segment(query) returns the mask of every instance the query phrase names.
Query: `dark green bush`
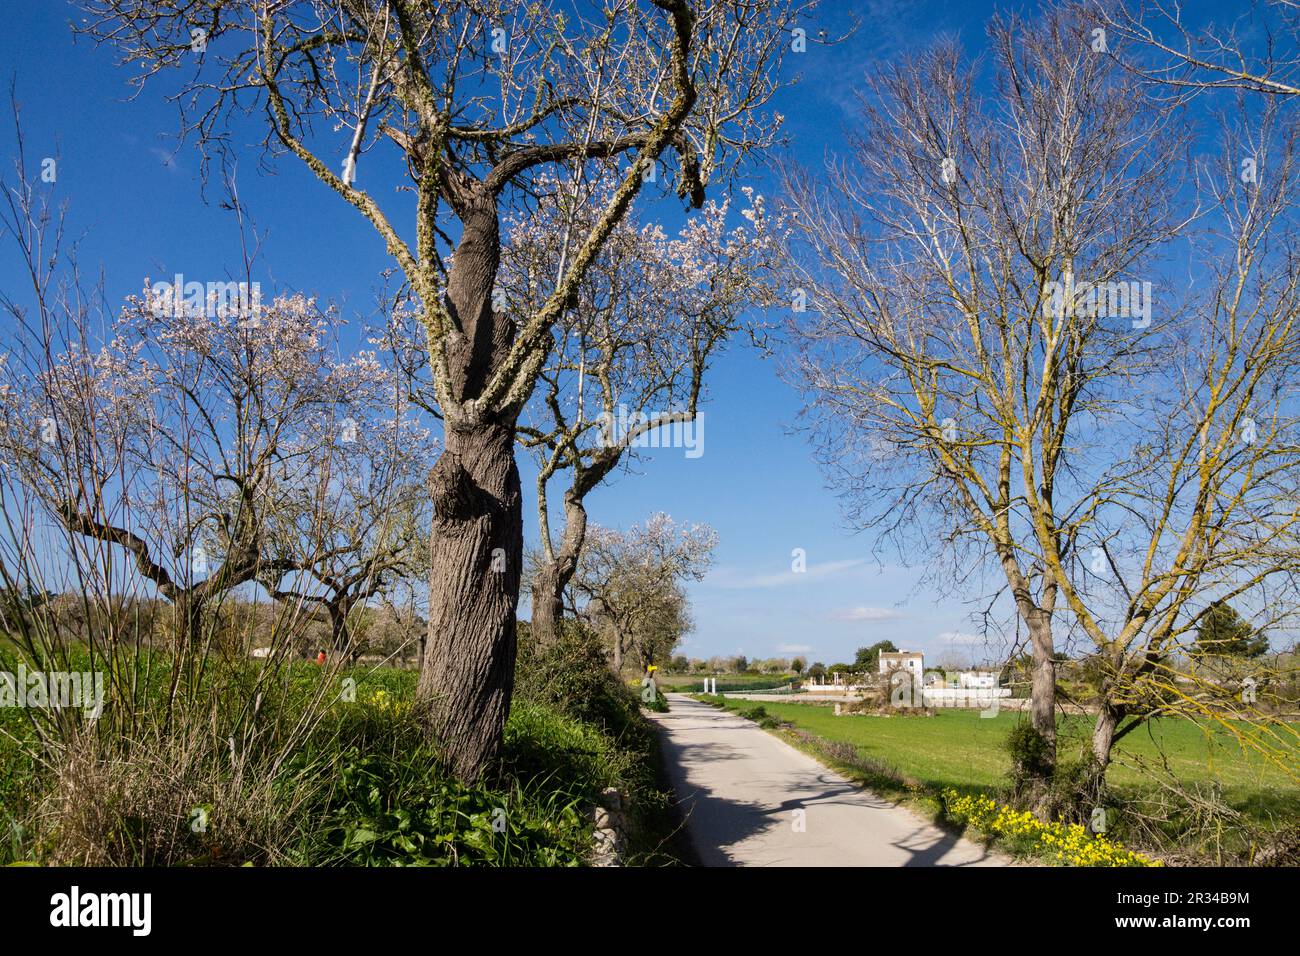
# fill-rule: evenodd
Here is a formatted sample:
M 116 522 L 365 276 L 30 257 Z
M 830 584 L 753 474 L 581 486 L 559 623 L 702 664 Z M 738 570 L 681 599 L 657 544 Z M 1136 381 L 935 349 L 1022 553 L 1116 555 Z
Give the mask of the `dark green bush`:
M 542 646 L 524 629 L 520 630 L 515 687 L 515 699 L 551 707 L 576 720 L 593 723 L 616 736 L 640 722 L 639 701 L 635 693 L 613 674 L 595 637 L 588 629 L 572 621 L 566 621 L 554 644 Z
M 598 731 L 625 760 L 619 771 L 620 787 L 631 800 L 632 846 L 655 847 L 666 838 L 671 828 L 670 796 L 664 788 L 658 741 L 651 723 L 642 715 L 639 689 L 628 686 L 611 672 L 602 648 L 590 630 L 573 621 L 566 621 L 557 641 L 545 647 L 532 640 L 526 628 L 521 629 L 515 684 L 515 709 L 525 706 L 546 708 Z M 667 698 L 658 693 L 654 702 L 645 704 L 646 709 L 667 711 Z M 639 862 L 665 862 L 663 855 L 648 850 Z M 570 768 L 561 775 L 568 779 Z
M 1028 720 L 1017 722 L 1008 734 L 1004 746 L 1011 759 L 1012 767 L 1013 786 L 1017 788 L 1028 786 L 1031 782 L 1047 780 L 1052 771 L 1052 758 L 1048 742 Z
M 1014 805 L 1031 808 L 1041 817 L 1072 823 L 1086 824 L 1093 810 L 1103 803 L 1102 779 L 1090 755 L 1071 760 L 1057 758 L 1054 765 L 1048 742 L 1028 720 L 1016 723 L 1008 735 L 1005 745 L 1012 762 L 1011 783 L 1011 801 Z

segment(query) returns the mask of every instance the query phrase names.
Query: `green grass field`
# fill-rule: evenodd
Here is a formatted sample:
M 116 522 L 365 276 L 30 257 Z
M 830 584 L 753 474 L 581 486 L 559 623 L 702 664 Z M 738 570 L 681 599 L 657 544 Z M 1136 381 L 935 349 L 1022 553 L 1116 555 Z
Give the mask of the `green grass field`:
M 831 707 L 810 704 L 760 702 L 767 713 L 827 739 L 852 744 L 860 753 L 887 765 L 926 788 L 995 793 L 1007 788 L 1010 762 L 1002 743 L 1020 714 L 1005 711 L 992 718 L 982 718 L 973 710 L 941 710 L 934 716 L 835 716 Z M 1183 783 L 1220 783 L 1227 803 L 1264 823 L 1300 819 L 1300 788 L 1283 771 L 1244 751 L 1226 731 L 1206 733 L 1204 728 L 1183 720 L 1168 720 L 1134 732 L 1122 741 L 1107 780 L 1119 791 L 1150 787 L 1152 782 L 1136 767 L 1134 758 L 1159 766 L 1166 762 L 1171 772 Z M 1068 717 L 1062 724 L 1060 748 L 1062 759 L 1078 755 L 1091 728 L 1091 721 Z M 757 705 L 755 701 L 728 701 L 728 709 L 748 709 Z

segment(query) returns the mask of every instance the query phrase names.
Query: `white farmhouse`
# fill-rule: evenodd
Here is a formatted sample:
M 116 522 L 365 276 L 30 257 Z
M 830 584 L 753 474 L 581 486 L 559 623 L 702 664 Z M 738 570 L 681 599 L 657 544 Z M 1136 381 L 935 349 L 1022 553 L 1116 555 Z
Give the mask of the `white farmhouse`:
M 923 661 L 923 654 L 919 652 L 898 651 L 900 652 L 881 652 L 879 656 L 879 674 L 886 674 L 902 669 L 911 672 L 914 680 L 919 686 L 924 674 Z

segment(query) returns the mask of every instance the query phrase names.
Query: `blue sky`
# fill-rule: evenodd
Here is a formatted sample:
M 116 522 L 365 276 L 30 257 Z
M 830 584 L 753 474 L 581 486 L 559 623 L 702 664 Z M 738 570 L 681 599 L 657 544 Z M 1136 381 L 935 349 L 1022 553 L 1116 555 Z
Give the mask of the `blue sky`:
M 647 450 L 640 462 L 589 497 L 590 514 L 597 523 L 623 527 L 661 509 L 682 520 L 708 522 L 720 533 L 715 568 L 691 590 L 696 626 L 683 651 L 693 656 L 743 653 L 752 658 L 798 654 L 829 663 L 851 657 L 855 647 L 883 639 L 932 654 L 956 651 L 980 659 L 1000 648 L 985 649 L 963 601 L 918 585 L 923 569 L 876 561 L 872 537 L 849 532 L 802 435 L 794 433 L 800 397 L 778 379 L 773 362 L 736 347 L 715 368 L 705 412 L 705 454 L 689 460 L 681 449 Z M 154 89 L 134 100 L 109 51 L 73 36 L 67 23 L 79 13 L 59 0 L 18 0 L 7 5 L 8 27 L 0 38 L 0 58 L 15 78 L 30 159 L 59 154 L 57 194 L 70 202 L 73 231 L 83 235 L 80 258 L 86 271 L 104 270 L 109 303 L 140 290 L 144 277 L 237 275 L 242 260 L 235 216 L 200 197 L 198 156 L 191 145 L 176 146 L 176 110 Z M 243 151 L 238 188 L 263 237 L 258 277 L 266 287 L 303 291 L 338 304 L 346 316 L 370 316 L 379 274 L 392 264 L 372 228 L 300 166 L 283 160 L 270 172 L 259 168 L 257 148 L 252 145 Z M 790 58 L 802 81 L 779 97 L 794 157 L 813 166 L 843 145 L 842 131 L 853 123 L 852 86 L 873 64 L 947 34 L 960 37 L 973 51 L 982 47 L 984 22 L 995 5 L 978 0 L 956 4 L 882 0 L 855 5 L 863 26 L 849 42 Z M 529 538 L 535 539 L 535 518 L 529 511 L 533 468 L 521 457 Z M 0 249 L 0 279 L 11 289 L 17 279 L 14 252 Z M 0 156 L 7 163 L 16 150 L 7 114 L 0 137 Z M 844 4 L 826 4 L 831 34 L 843 20 Z M 807 574 L 790 571 L 794 548 L 807 552 Z M 771 196 L 771 181 L 758 170 L 748 180 Z M 360 182 L 376 172 L 361 167 Z

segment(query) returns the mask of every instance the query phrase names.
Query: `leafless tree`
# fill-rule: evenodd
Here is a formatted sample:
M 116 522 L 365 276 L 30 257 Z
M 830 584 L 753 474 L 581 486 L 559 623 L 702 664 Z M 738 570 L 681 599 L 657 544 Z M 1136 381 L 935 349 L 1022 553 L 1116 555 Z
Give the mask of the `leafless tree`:
M 1033 655 L 1032 722 L 1055 753 L 1055 661 L 1063 569 L 1093 518 L 1099 487 L 1090 463 L 1109 458 L 1111 422 L 1128 414 L 1132 381 L 1153 371 L 1152 331 L 1076 305 L 1073 281 L 1123 289 L 1128 306 L 1129 278 L 1151 274 L 1154 253 L 1179 232 L 1175 182 L 1186 139 L 1178 112 L 1148 109 L 1139 81 L 1090 48 L 1086 17 L 1061 9 L 1032 24 L 1018 17 L 996 18 L 990 25 L 992 84 L 987 96 L 977 92 L 978 73 L 951 44 L 881 70 L 861 96 L 863 129 L 851 138 L 852 154 L 829 165 L 824 180 L 794 168 L 786 175 L 799 242 L 793 247 L 794 282 L 809 299 L 809 311 L 791 322 L 802 349 L 790 372 L 806 388 L 823 462 L 849 494 L 851 521 L 893 534 L 905 553 L 934 555 L 936 569 L 952 566 L 959 577 L 994 567 L 1028 635 Z M 1068 288 L 1061 303 L 1053 300 L 1053 282 Z M 1061 561 L 1044 559 L 1040 536 Z
M 1093 43 L 1111 53 L 1129 69 L 1181 98 L 1214 89 L 1254 92 L 1285 99 L 1300 94 L 1300 27 L 1295 0 L 1261 0 L 1229 19 L 1220 19 L 1223 11 L 1215 10 L 1215 17 L 1198 26 L 1190 25 L 1183 3 L 1143 0 L 1129 4 L 1108 1 L 1093 3 Z
M 1220 152 L 1199 165 L 1207 235 L 1196 237 L 1197 263 L 1207 284 L 1191 301 L 1186 322 L 1170 333 L 1159 373 L 1132 394 L 1134 429 L 1124 432 L 1117 459 L 1093 485 L 1078 536 L 1091 542 L 1092 561 L 1062 556 L 1044 530 L 1057 521 L 1037 497 L 1028 496 L 1041 558 L 1062 581 L 1063 600 L 1105 663 L 1091 754 L 1099 785 L 1117 741 L 1155 717 L 1172 714 L 1207 721 L 1292 776 L 1300 779 L 1295 726 L 1268 711 L 1261 696 L 1202 667 L 1184 667 L 1201 621 L 1220 600 L 1243 601 L 1257 627 L 1295 627 L 1300 557 L 1296 396 L 1300 387 L 1300 265 L 1294 197 L 1300 181 L 1297 130 L 1279 116 L 1279 102 L 1221 118 Z M 1266 173 L 1246 176 L 1238 161 L 1249 150 Z M 1263 685 L 1285 677 L 1262 666 L 1251 682 Z
M 807 325 L 804 364 L 817 410 L 835 415 L 829 424 L 888 454 L 868 471 L 851 455 L 836 458 L 856 487 L 901 488 L 896 511 L 872 521 L 929 520 L 945 547 L 975 541 L 1002 570 L 1034 645 L 1035 724 L 1046 737 L 1052 712 L 1041 710 L 1048 650 L 1035 632 L 1063 623 L 1085 638 L 1101 671 L 1098 711 L 1079 800 L 1096 799 L 1116 742 L 1157 716 L 1181 716 L 1215 727 L 1295 776 L 1296 730 L 1244 688 L 1186 665 L 1190 636 L 1216 600 L 1241 599 L 1260 625 L 1294 622 L 1296 607 L 1295 388 L 1296 382 L 1295 131 L 1279 118 L 1280 101 L 1251 105 L 1217 123 L 1221 153 L 1195 165 L 1199 210 L 1182 223 L 1175 218 L 1180 114 L 1143 98 L 1147 87 L 1091 47 L 1087 19 L 1057 11 L 1041 25 L 1001 20 L 991 31 L 1003 73 L 998 116 L 1011 118 L 1011 149 L 969 132 L 980 111 L 968 95 L 947 113 L 927 108 L 928 94 L 887 86 L 853 165 L 836 173 L 857 208 L 839 215 L 803 180 L 799 217 L 818 252 L 807 272 L 821 316 Z M 1195 274 L 1207 277 L 1182 302 L 1167 294 L 1152 302 L 1132 281 L 1157 274 L 1151 251 L 1183 234 Z M 954 64 L 943 66 L 920 90 L 942 90 Z M 936 155 L 950 161 L 922 183 Z M 1070 101 L 1041 94 L 1069 89 Z

